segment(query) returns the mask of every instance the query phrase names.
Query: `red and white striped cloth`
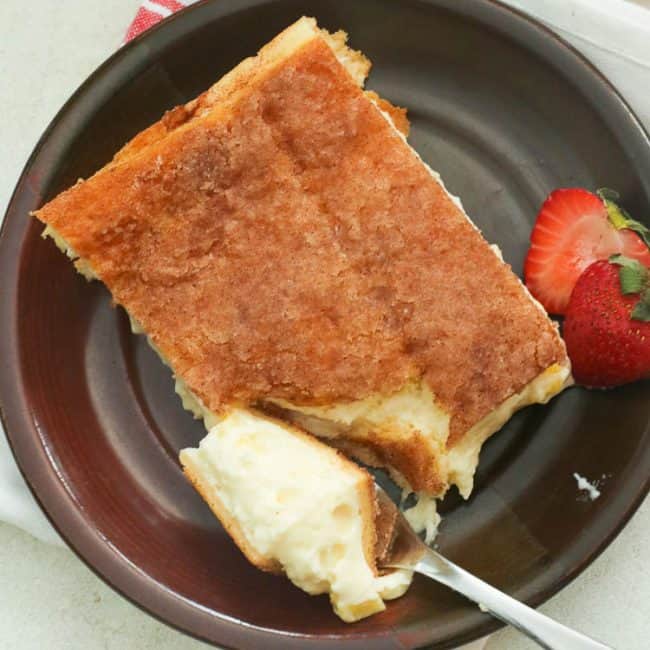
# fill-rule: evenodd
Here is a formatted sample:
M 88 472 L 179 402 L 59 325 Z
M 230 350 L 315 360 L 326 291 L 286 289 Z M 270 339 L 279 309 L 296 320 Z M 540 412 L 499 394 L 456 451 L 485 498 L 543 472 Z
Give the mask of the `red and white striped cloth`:
M 128 42 L 163 19 L 177 11 L 196 2 L 198 0 L 144 0 L 135 17 L 129 27 L 125 36 L 124 42 Z

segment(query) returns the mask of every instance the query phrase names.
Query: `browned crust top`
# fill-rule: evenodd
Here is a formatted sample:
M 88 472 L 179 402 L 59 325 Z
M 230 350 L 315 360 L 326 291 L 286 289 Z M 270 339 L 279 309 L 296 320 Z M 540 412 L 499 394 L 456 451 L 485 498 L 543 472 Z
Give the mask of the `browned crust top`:
M 359 399 L 375 392 L 392 393 L 414 377 L 423 377 L 451 416 L 452 441 L 554 362 L 565 360 L 565 350 L 551 321 L 533 304 L 508 266 L 500 262 L 482 238 L 320 39 L 312 40 L 283 64 L 256 81 L 230 110 L 205 111 L 192 119 L 191 128 L 154 128 L 114 163 L 56 198 L 37 213 L 38 218 L 52 225 L 92 267 L 116 298 L 138 320 L 189 388 L 217 413 L 230 403 L 248 404 L 271 395 L 300 405 Z

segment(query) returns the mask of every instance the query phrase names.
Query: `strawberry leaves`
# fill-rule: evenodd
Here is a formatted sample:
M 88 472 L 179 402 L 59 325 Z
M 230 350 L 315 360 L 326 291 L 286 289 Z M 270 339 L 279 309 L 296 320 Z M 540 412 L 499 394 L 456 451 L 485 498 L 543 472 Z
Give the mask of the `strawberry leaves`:
M 643 296 L 641 300 L 637 303 L 631 313 L 631 319 L 644 322 L 650 322 L 650 294 L 647 290 Z
M 624 256 L 617 253 L 609 258 L 610 263 L 619 266 L 619 279 L 621 292 L 623 295 L 640 294 L 640 300 L 634 307 L 630 315 L 631 319 L 646 322 L 650 322 L 650 272 L 645 266 L 636 260 Z
M 650 248 L 650 229 L 643 224 L 633 219 L 626 210 L 616 203 L 620 197 L 619 193 L 609 188 L 601 188 L 595 192 L 601 199 L 605 205 L 610 223 L 618 230 L 625 229 L 631 230 L 639 235 L 646 245 Z
M 619 278 L 622 295 L 640 294 L 640 300 L 634 307 L 630 315 L 631 319 L 646 322 L 650 322 L 650 274 L 648 269 L 638 261 L 619 254 L 609 257 L 610 262 L 619 266 Z M 625 229 L 631 230 L 638 234 L 646 245 L 650 248 L 650 229 L 643 224 L 631 218 L 628 212 L 616 203 L 620 197 L 617 191 L 607 188 L 600 188 L 596 193 L 604 203 L 610 223 L 618 230 Z

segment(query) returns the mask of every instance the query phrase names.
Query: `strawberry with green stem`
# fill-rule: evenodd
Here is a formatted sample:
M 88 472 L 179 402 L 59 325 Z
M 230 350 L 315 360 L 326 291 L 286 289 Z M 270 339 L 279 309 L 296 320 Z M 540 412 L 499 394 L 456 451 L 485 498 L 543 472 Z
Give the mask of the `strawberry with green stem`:
M 570 298 L 563 327 L 563 333 L 572 366 L 573 375 L 577 382 L 590 387 L 610 387 L 650 377 L 650 269 L 637 260 L 618 254 L 607 260 L 597 261 L 590 265 L 577 281 Z
M 650 267 L 650 229 L 631 218 L 616 202 L 619 195 L 611 190 L 600 190 L 595 194 L 579 188 L 557 189 L 549 195 L 541 208 L 531 235 L 531 244 L 524 265 L 525 282 L 531 292 L 542 304 L 549 313 L 561 315 L 565 313 L 573 289 L 582 272 L 595 261 L 609 258 L 613 254 L 620 253 Z

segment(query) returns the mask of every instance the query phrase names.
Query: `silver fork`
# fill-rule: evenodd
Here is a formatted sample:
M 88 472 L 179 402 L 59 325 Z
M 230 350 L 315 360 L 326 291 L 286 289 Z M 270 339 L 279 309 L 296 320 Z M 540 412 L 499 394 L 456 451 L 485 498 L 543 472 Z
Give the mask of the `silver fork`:
M 377 493 L 380 509 L 380 537 L 383 541 L 378 559 L 379 568 L 398 568 L 411 570 L 429 577 L 449 587 L 478 604 L 482 610 L 518 629 L 543 647 L 552 650 L 613 650 L 607 646 L 561 624 L 507 595 L 459 567 L 426 545 L 415 532 L 384 490 L 377 484 Z

